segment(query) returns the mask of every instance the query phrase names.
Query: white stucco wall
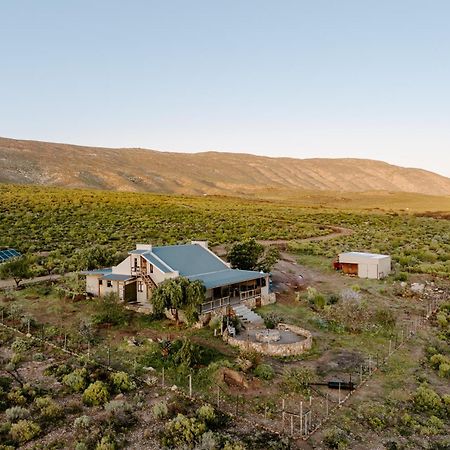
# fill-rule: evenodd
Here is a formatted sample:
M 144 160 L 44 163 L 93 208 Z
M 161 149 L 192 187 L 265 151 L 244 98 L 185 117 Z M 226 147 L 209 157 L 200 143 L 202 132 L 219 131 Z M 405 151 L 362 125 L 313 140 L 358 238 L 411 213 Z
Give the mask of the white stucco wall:
M 117 265 L 112 267 L 112 273 L 116 274 L 131 275 L 131 255 L 130 255 Z
M 92 295 L 97 296 L 99 295 L 99 286 L 98 281 L 100 277 L 100 275 L 87 275 L 86 278 L 86 291 L 87 293 Z

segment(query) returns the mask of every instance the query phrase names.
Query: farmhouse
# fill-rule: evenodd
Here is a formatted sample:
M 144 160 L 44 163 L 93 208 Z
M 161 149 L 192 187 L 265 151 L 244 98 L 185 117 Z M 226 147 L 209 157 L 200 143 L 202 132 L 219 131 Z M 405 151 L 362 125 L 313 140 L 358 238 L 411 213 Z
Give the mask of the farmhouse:
M 338 270 L 342 270 L 344 273 L 356 275 L 361 278 L 380 279 L 386 277 L 391 271 L 391 257 L 387 255 L 358 252 L 348 252 L 338 254 L 338 260 L 334 263 L 334 267 Z
M 86 277 L 86 290 L 88 294 L 101 297 L 109 293 L 116 293 L 122 301 L 151 310 L 151 301 L 152 291 L 165 280 L 182 276 L 192 281 L 199 280 L 203 283 L 206 289 L 206 300 L 201 307 L 201 314 L 243 303 L 251 307 L 258 306 L 269 302 L 272 297 L 269 293 L 269 275 L 262 272 L 233 269 L 209 249 L 205 241 L 192 241 L 192 244 L 154 247 L 148 244 L 137 244 L 135 249 L 131 251 L 126 259 L 116 266 L 109 268 L 82 272 Z

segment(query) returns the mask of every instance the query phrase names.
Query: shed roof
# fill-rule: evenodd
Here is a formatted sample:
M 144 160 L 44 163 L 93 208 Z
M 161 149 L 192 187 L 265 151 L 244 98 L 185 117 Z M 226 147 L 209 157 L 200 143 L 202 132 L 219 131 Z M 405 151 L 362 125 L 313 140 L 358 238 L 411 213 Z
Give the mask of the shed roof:
M 232 269 L 227 268 L 225 270 L 202 274 L 190 276 L 188 276 L 189 280 L 194 281 L 198 280 L 202 281 L 206 289 L 211 289 L 217 287 L 229 285 L 252 280 L 257 279 L 263 278 L 267 275 L 261 272 Z
M 179 272 L 180 275 L 188 277 L 194 275 L 203 274 L 225 270 L 230 270 L 226 264 L 204 247 L 198 244 L 187 244 L 181 245 L 154 247 L 152 253 L 174 270 Z
M 390 256 L 388 255 L 371 253 L 363 252 L 344 252 L 346 253 L 341 253 L 339 254 L 339 258 L 352 257 L 367 258 L 380 259 L 387 258 Z

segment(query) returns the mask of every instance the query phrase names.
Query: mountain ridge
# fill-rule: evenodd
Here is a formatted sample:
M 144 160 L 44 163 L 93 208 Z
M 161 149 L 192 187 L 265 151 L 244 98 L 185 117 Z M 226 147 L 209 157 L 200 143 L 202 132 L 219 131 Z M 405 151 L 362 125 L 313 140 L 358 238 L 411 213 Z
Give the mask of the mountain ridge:
M 382 191 L 405 192 L 435 195 L 450 195 L 450 178 L 422 169 L 401 167 L 377 160 L 354 158 L 309 158 L 273 157 L 248 154 L 220 152 L 213 150 L 195 153 L 181 153 L 139 148 L 118 148 L 96 147 L 28 140 L 0 138 L 0 183 L 30 184 L 125 191 L 142 191 L 185 194 L 235 194 L 249 195 L 265 189 L 353 192 Z

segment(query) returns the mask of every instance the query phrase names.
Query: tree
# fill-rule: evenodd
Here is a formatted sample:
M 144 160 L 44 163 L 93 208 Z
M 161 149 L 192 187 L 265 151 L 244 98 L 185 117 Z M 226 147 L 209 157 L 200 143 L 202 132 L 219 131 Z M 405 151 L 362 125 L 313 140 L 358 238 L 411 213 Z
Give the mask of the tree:
M 231 248 L 228 254 L 228 260 L 233 268 L 244 270 L 260 270 L 265 272 L 269 272 L 278 260 L 280 256 L 278 248 L 272 246 L 266 249 L 263 245 L 258 243 L 255 239 L 249 239 L 244 241 L 235 243 Z
M 30 278 L 34 275 L 31 267 L 32 263 L 32 260 L 29 256 L 25 255 L 18 257 L 12 258 L 5 262 L 0 265 L 0 279 L 7 279 L 11 278 L 14 279 L 17 289 L 22 280 Z
M 198 307 L 204 302 L 205 296 L 205 286 L 199 281 L 191 281 L 184 277 L 178 277 L 178 278 L 166 280 L 157 287 L 152 296 L 152 303 L 156 314 L 164 313 L 165 309 L 170 310 L 178 325 L 179 321 L 179 310 L 184 310 L 188 323 L 194 323 L 198 318 Z

